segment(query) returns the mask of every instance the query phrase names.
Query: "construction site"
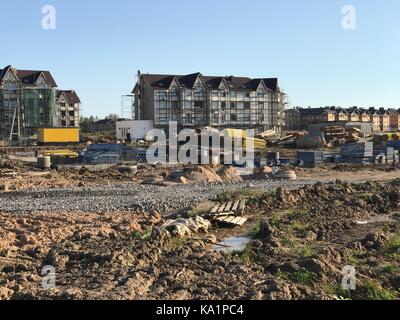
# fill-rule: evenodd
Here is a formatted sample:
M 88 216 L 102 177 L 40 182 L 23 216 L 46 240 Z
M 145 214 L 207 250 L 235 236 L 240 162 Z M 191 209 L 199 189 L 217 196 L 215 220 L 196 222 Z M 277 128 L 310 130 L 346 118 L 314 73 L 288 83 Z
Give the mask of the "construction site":
M 400 141 L 397 133 L 372 135 L 363 133 L 361 129 L 329 126 L 320 129 L 318 135 L 311 132 L 278 133 L 270 129 L 251 139 L 242 130 L 229 129 L 229 135 L 254 146 L 255 157 L 250 170 L 243 174 L 243 167 L 236 159 L 230 164 L 223 163 L 223 159 L 210 157 L 209 164 L 149 163 L 145 154 L 154 141 L 147 141 L 139 129 L 128 139 L 116 139 L 102 143 L 82 140 L 77 129 L 71 129 L 43 128 L 37 132 L 36 140 L 44 145 L 0 147 L 0 299 L 41 299 L 212 300 L 333 300 L 354 299 L 358 300 L 399 299 L 400 273 L 400 168 L 399 159 Z M 27 112 L 36 114 L 38 122 L 47 126 L 53 121 L 53 108 L 41 113 L 41 104 L 33 102 L 24 94 L 22 106 L 17 114 L 9 119 L 13 109 L 9 110 L 5 135 L 10 141 L 38 123 L 26 122 Z M 343 289 L 343 269 L 349 265 L 357 269 L 357 285 L 355 289 Z M 50 267 L 55 269 L 55 286 L 43 285 L 44 268 Z M 52 95 L 51 91 L 44 91 L 39 96 Z

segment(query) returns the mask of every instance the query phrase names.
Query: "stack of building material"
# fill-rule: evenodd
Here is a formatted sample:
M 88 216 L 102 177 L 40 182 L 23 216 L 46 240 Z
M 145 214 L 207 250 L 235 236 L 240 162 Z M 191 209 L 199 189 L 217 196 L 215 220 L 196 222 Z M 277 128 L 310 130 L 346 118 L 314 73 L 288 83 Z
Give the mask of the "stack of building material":
M 322 164 L 323 162 L 323 153 L 318 151 L 298 151 L 297 154 L 297 160 L 299 160 L 302 162 L 302 166 L 308 168 L 313 168 L 317 166 L 318 164 Z
M 394 149 L 399 151 L 400 149 L 400 140 L 392 140 L 394 141 L 390 141 L 386 143 L 386 147 L 393 147 Z
M 322 152 L 322 157 L 323 163 L 334 163 L 336 160 L 336 154 L 332 152 Z
M 364 142 L 362 143 L 355 143 L 345 144 L 341 146 L 341 156 L 339 160 L 340 163 L 348 163 L 363 164 L 370 163 L 373 156 L 373 142 Z
M 121 161 L 125 161 L 141 163 L 145 163 L 147 162 L 146 158 L 147 148 L 143 147 L 129 146 L 127 146 L 122 149 L 121 155 L 120 157 Z
M 393 147 L 381 146 L 374 146 L 373 155 L 376 163 L 384 163 L 393 164 L 395 160 L 395 151 Z
M 122 151 L 122 145 L 118 144 L 93 144 L 89 146 L 87 151 L 85 152 L 83 162 L 94 165 L 99 164 L 111 164 L 119 162 Z

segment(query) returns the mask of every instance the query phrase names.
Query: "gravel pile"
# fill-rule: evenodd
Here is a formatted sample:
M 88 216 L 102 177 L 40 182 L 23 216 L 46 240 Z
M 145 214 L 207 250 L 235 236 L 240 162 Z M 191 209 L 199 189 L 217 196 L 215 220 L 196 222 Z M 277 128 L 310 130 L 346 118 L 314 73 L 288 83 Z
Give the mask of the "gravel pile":
M 150 185 L 140 185 L 129 183 L 108 186 L 84 188 L 73 187 L 60 189 L 0 193 L 0 210 L 5 213 L 16 212 L 14 213 L 41 212 L 105 212 L 128 211 L 134 212 L 139 211 L 150 211 L 155 210 L 162 213 L 166 213 L 178 209 L 188 207 L 205 200 L 212 199 L 225 190 L 238 190 L 248 188 L 271 190 L 279 187 L 296 188 L 309 184 L 313 184 L 317 181 L 270 181 L 266 181 L 209 183 L 164 186 Z

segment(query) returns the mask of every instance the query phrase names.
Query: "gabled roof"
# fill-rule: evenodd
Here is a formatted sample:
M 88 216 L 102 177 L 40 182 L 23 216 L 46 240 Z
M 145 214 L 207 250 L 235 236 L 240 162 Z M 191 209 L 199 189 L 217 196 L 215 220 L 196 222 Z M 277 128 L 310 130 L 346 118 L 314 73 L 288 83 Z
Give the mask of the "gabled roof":
M 12 68 L 11 67 L 10 65 L 4 68 L 5 69 L 0 69 L 0 81 L 2 81 L 5 76 L 6 75 L 8 70 Z
M 197 79 L 200 75 L 200 73 L 196 73 L 192 74 L 183 76 L 177 76 L 179 82 L 182 87 L 190 88 L 194 88 L 193 87 Z
M 58 100 L 61 96 L 63 94 L 66 99 L 68 103 L 81 103 L 80 99 L 74 90 L 57 90 L 57 98 Z
M 54 79 L 49 71 L 28 70 L 17 70 L 17 75 L 23 85 L 34 85 L 40 76 L 42 73 L 51 87 L 57 87 L 57 85 Z
M 235 90 L 249 90 L 253 91 L 257 90 L 262 80 L 267 88 L 275 92 L 279 91 L 278 82 L 278 78 L 265 78 L 253 79 L 246 77 L 222 76 L 204 76 L 198 72 L 193 74 L 183 75 L 173 75 L 151 74 L 142 74 L 141 76 L 143 80 L 150 84 L 153 88 L 168 89 L 175 78 L 182 87 L 192 89 L 199 75 L 204 80 L 207 86 L 211 89 L 218 89 L 220 86 L 222 81 L 225 81 L 230 89 Z M 135 87 L 132 92 L 133 93 L 137 87 Z

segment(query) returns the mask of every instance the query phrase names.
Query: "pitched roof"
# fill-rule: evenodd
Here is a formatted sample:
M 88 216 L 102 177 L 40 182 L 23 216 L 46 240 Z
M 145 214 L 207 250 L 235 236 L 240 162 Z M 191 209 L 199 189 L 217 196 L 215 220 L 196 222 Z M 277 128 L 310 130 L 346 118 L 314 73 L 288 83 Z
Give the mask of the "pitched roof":
M 3 79 L 7 72 L 11 67 L 12 66 L 8 66 L 3 69 L 0 69 L 0 81 Z
M 198 72 L 193 74 L 183 75 L 173 75 L 151 74 L 142 74 L 142 79 L 151 85 L 153 88 L 168 89 L 175 77 L 181 86 L 187 88 L 193 88 L 196 81 L 199 76 L 202 76 L 208 87 L 212 89 L 216 89 L 220 86 L 223 79 L 226 81 L 230 89 L 235 90 L 247 90 L 256 91 L 261 81 L 264 81 L 267 88 L 275 92 L 279 91 L 278 82 L 278 78 L 264 78 L 254 79 L 246 77 L 222 76 L 204 76 Z M 136 87 L 135 87 L 132 92 L 134 92 Z
M 35 84 L 41 74 L 43 73 L 46 79 L 52 88 L 53 87 L 57 87 L 57 85 L 54 79 L 49 71 L 29 70 L 17 70 L 17 75 L 23 85 L 31 85 Z
M 74 90 L 57 90 L 57 98 L 58 100 L 63 93 L 66 98 L 68 103 L 81 103 L 80 99 Z

